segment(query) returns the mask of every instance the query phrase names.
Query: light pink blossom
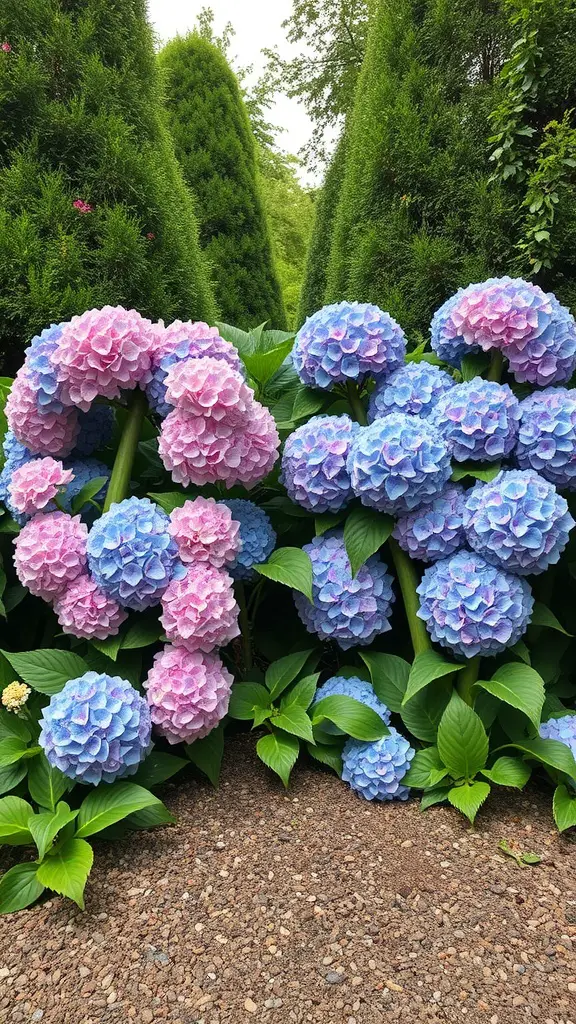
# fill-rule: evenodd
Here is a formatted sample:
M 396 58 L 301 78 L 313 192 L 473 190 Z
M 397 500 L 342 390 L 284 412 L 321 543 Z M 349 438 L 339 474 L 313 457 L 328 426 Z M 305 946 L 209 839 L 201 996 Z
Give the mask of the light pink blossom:
M 30 461 L 14 471 L 8 487 L 9 495 L 12 504 L 20 514 L 31 515 L 45 508 L 53 500 L 63 487 L 73 480 L 74 474 L 71 469 L 66 470 L 61 462 L 48 456 Z
M 9 427 L 20 442 L 25 445 L 32 454 L 43 454 L 64 457 L 71 452 L 79 432 L 78 415 L 76 409 L 70 409 L 60 413 L 39 411 L 37 404 L 37 393 L 24 367 L 18 371 L 6 403 L 5 412 Z
M 54 602 L 54 611 L 64 633 L 83 639 L 96 639 L 103 640 L 118 633 L 120 627 L 127 617 L 127 612 L 101 590 L 93 579 L 87 574 L 82 574 L 73 581 Z
M 163 613 L 160 620 L 169 641 L 190 651 L 211 652 L 215 647 L 224 646 L 239 634 L 238 619 L 239 609 L 234 597 L 232 578 L 226 573 L 203 563 L 189 567 L 184 579 L 172 580 L 162 597 Z
M 206 736 L 227 714 L 233 678 L 215 653 L 189 652 L 183 647 L 166 646 L 154 659 L 154 663 L 144 684 L 152 721 L 157 733 L 166 738 L 171 745 L 181 742 L 191 743 Z
M 212 498 L 198 497 L 193 500 L 186 501 L 182 507 L 176 508 L 172 511 L 169 532 L 176 541 L 181 560 L 185 563 L 207 562 L 216 568 L 221 568 L 226 564 L 234 561 L 242 546 L 239 523 L 233 520 L 231 512 L 226 505 L 217 502 Z
M 73 517 L 59 511 L 35 515 L 22 529 L 14 542 L 14 562 L 18 579 L 34 595 L 48 602 L 59 596 L 80 574 L 86 571 L 87 562 L 86 549 L 88 531 L 79 516 Z
M 185 359 L 176 363 L 169 370 L 166 376 L 166 398 L 169 403 L 181 411 L 197 416 L 210 417 L 215 421 L 224 422 L 232 426 L 242 426 L 247 423 L 254 398 L 253 393 L 240 374 L 219 359 L 205 357 L 196 359 Z

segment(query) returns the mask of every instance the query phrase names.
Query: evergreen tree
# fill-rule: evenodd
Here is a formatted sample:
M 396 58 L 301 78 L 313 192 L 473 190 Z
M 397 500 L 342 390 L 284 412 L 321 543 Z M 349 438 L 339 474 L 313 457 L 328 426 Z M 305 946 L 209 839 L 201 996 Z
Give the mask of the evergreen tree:
M 267 320 L 275 327 L 284 327 L 285 315 L 279 283 L 276 273 L 258 176 L 255 144 L 237 80 L 220 49 L 195 31 L 186 37 L 173 39 L 160 54 L 161 67 L 164 71 L 169 119 L 178 157 L 186 179 L 196 196 L 202 248 L 211 264 L 222 319 L 243 328 L 249 328 Z
M 22 346 L 40 329 L 93 306 L 118 303 L 135 307 L 150 318 L 210 318 L 216 311 L 200 249 L 193 200 L 180 171 L 165 123 L 150 27 L 147 22 L 145 0 L 4 0 L 0 10 L 0 168 L 0 356 L 10 351 L 5 368 L 13 371 L 20 362 Z

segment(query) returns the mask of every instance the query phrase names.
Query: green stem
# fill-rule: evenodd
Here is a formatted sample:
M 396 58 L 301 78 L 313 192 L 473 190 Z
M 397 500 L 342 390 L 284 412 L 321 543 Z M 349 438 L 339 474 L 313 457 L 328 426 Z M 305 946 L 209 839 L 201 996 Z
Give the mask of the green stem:
M 492 353 L 490 366 L 486 376 L 487 380 L 500 383 L 503 371 L 503 358 L 502 353 L 498 350 L 494 350 Z
M 239 623 L 241 631 L 243 658 L 243 667 L 244 673 L 250 672 L 253 666 L 252 648 L 250 619 L 248 613 L 246 595 L 244 585 L 242 581 L 236 581 L 234 585 L 235 596 L 239 609 Z
M 420 605 L 416 590 L 419 580 L 413 562 L 393 538 L 389 538 L 389 545 L 402 595 L 415 656 L 431 649 L 431 643 L 424 622 L 417 615 Z
M 133 464 L 147 406 L 145 395 L 142 391 L 136 390 L 133 395 L 124 429 L 119 444 L 108 488 L 103 510 L 107 512 L 112 504 L 122 501 L 128 494 Z
M 479 655 L 470 660 L 462 670 L 458 673 L 457 684 L 458 692 L 463 701 L 472 707 L 474 702 L 473 693 L 473 687 L 478 679 L 481 659 Z
M 355 420 L 362 425 L 367 425 L 367 420 L 366 412 L 360 398 L 358 386 L 354 380 L 348 380 L 346 386 L 348 401 Z

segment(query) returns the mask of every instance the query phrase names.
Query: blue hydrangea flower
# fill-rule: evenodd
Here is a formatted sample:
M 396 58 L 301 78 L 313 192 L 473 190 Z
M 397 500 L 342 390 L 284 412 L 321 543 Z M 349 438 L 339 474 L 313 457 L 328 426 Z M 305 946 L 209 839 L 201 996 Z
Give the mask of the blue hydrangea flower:
M 411 761 L 415 755 L 415 751 L 410 745 L 408 740 L 391 727 L 389 734 L 374 742 L 364 742 L 349 738 L 342 752 L 343 766 L 342 778 L 357 793 L 368 800 L 388 801 L 393 800 L 407 800 L 410 788 L 400 784 L 409 769 Z
M 16 438 L 12 430 L 8 430 L 4 436 L 2 445 L 5 461 L 0 476 L 0 501 L 6 508 L 14 520 L 21 526 L 25 524 L 29 517 L 19 513 L 12 504 L 10 500 L 9 487 L 12 476 L 15 470 L 37 458 L 20 442 Z
M 530 383 L 543 386 L 570 381 L 576 367 L 576 323 L 570 311 L 560 303 L 551 292 L 544 296 L 546 307 L 539 311 L 537 326 L 527 338 L 519 341 L 514 340 L 502 349 L 509 362 L 509 369 L 517 381 Z
M 146 700 L 125 680 L 88 670 L 82 677 L 68 681 L 60 692 L 52 696 L 48 705 L 43 709 L 39 742 L 51 766 L 57 768 L 75 782 L 97 785 L 103 782 L 110 783 L 135 773 L 151 748 L 151 716 Z
M 516 456 L 519 466 L 524 469 L 533 469 L 561 489 L 576 490 L 576 391 L 562 388 L 549 388 L 544 391 L 535 393 L 520 403 L 520 424 Z
M 400 545 L 412 558 L 425 562 L 433 562 L 449 556 L 464 546 L 465 540 L 463 525 L 463 515 L 465 496 L 464 490 L 459 484 L 449 484 L 432 503 L 423 506 L 398 518 L 393 535 Z
M 75 445 L 73 455 L 82 457 L 89 456 L 96 451 L 100 451 L 109 445 L 112 440 L 115 423 L 114 411 L 110 406 L 101 404 L 93 404 L 87 412 L 78 411 L 79 433 Z
M 368 410 L 368 423 L 394 412 L 406 413 L 412 415 L 426 416 L 430 414 L 440 396 L 454 386 L 454 379 L 442 369 L 425 361 L 405 364 L 385 380 L 378 383 L 370 398 Z
M 240 524 L 240 537 L 242 544 L 241 550 L 233 564 L 226 568 L 233 579 L 247 581 L 255 578 L 256 574 L 253 569 L 254 565 L 266 562 L 275 547 L 277 536 L 265 511 L 252 502 L 244 499 L 228 499 L 220 503 L 225 505 L 230 509 L 233 519 Z
M 59 387 L 57 379 L 56 369 L 51 358 L 56 349 L 63 330 L 64 324 L 57 325 L 53 324 L 32 339 L 30 345 L 25 351 L 25 360 L 27 372 L 33 387 L 36 392 L 36 398 L 39 411 L 61 413 L 64 407 L 59 397 Z
M 371 684 L 354 676 L 349 677 L 333 676 L 317 689 L 312 707 L 326 697 L 337 695 L 350 697 L 371 708 L 382 718 L 386 725 L 390 725 L 391 713 L 387 706 L 377 697 Z M 328 720 L 324 720 L 321 727 L 325 732 L 337 735 L 343 735 L 342 730 Z
M 352 445 L 347 463 L 353 490 L 365 505 L 390 513 L 405 512 L 431 501 L 440 493 L 451 475 L 450 456 L 446 444 L 425 418 L 394 413 L 359 430 Z
M 461 657 L 471 658 L 478 654 L 494 655 L 513 645 L 523 635 L 530 621 L 534 603 L 530 586 L 526 580 L 495 567 L 475 552 L 460 551 L 456 554 L 427 568 L 417 591 L 421 599 L 418 615 L 424 620 L 432 639 Z
M 467 355 L 480 353 L 481 349 L 479 345 L 469 344 L 459 332 L 452 320 L 451 316 L 464 293 L 478 288 L 478 285 L 472 285 L 467 289 L 460 289 L 453 295 L 447 299 L 434 315 L 431 324 L 431 347 L 443 362 L 460 370 L 462 358 Z
M 464 526 L 468 543 L 489 562 L 520 575 L 538 574 L 545 571 L 549 565 L 557 563 L 568 542 L 569 534 L 575 523 L 568 509 L 568 504 L 551 483 L 531 470 L 504 470 L 491 483 L 478 483 L 467 493 L 464 515 Z
M 361 381 L 369 375 L 377 378 L 389 374 L 403 364 L 406 351 L 406 343 L 403 331 L 387 312 L 383 312 L 376 305 L 354 302 L 342 302 L 338 304 L 327 305 L 307 319 L 297 335 L 292 353 L 294 366 L 301 380 L 308 385 L 329 390 L 337 383 L 345 383 L 350 380 Z
M 571 751 L 576 761 L 576 714 L 572 714 L 556 718 L 552 718 L 540 725 L 539 733 L 542 738 L 555 740 L 564 743 Z
M 130 497 L 119 503 L 112 504 L 110 510 L 95 522 L 89 534 L 87 547 L 89 568 L 93 578 L 103 591 L 124 607 L 139 611 L 158 604 L 164 591 L 173 577 L 182 578 L 185 571 L 178 557 L 176 544 L 168 532 L 169 517 L 147 498 Z
M 307 630 L 318 635 L 322 639 L 334 639 L 343 650 L 353 647 L 370 644 L 375 637 L 391 628 L 389 620 L 394 596 L 392 590 L 392 577 L 388 574 L 386 564 L 376 555 L 372 556 L 353 578 L 343 539 L 343 531 L 333 531 L 316 538 L 302 549 L 311 557 L 313 574 L 313 603 L 300 593 L 293 594 L 297 610 Z
M 470 381 L 457 385 L 440 398 L 428 421 L 444 438 L 455 461 L 497 461 L 509 455 L 514 448 L 517 440 L 520 418 L 520 404 L 508 386 L 477 377 Z
M 346 462 L 352 441 L 360 428 L 348 415 L 335 416 L 323 415 L 313 417 L 306 423 L 295 430 L 286 440 L 283 453 L 281 479 L 290 497 L 294 502 L 315 513 L 336 512 L 343 508 L 353 496 L 350 479 L 346 466 Z

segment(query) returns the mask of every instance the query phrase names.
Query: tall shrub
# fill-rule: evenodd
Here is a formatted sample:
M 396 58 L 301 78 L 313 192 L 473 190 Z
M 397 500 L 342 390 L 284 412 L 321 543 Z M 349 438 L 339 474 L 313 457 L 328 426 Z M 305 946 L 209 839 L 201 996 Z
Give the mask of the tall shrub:
M 258 180 L 255 144 L 237 80 L 221 49 L 195 32 L 172 40 L 159 55 L 164 74 L 169 119 L 178 157 L 186 178 L 197 199 L 201 244 L 212 266 L 217 300 L 224 320 L 246 328 L 268 320 L 276 327 L 284 326 L 285 316 L 279 282 L 275 270 L 266 218 Z
M 23 345 L 37 330 L 95 305 L 122 303 L 154 318 L 208 318 L 216 312 L 199 245 L 193 201 L 180 172 L 165 122 L 145 0 L 5 0 L 0 9 L 0 92 L 2 107 L 0 122 L 0 354 L 11 353 L 4 363 L 9 371 L 19 364 Z

